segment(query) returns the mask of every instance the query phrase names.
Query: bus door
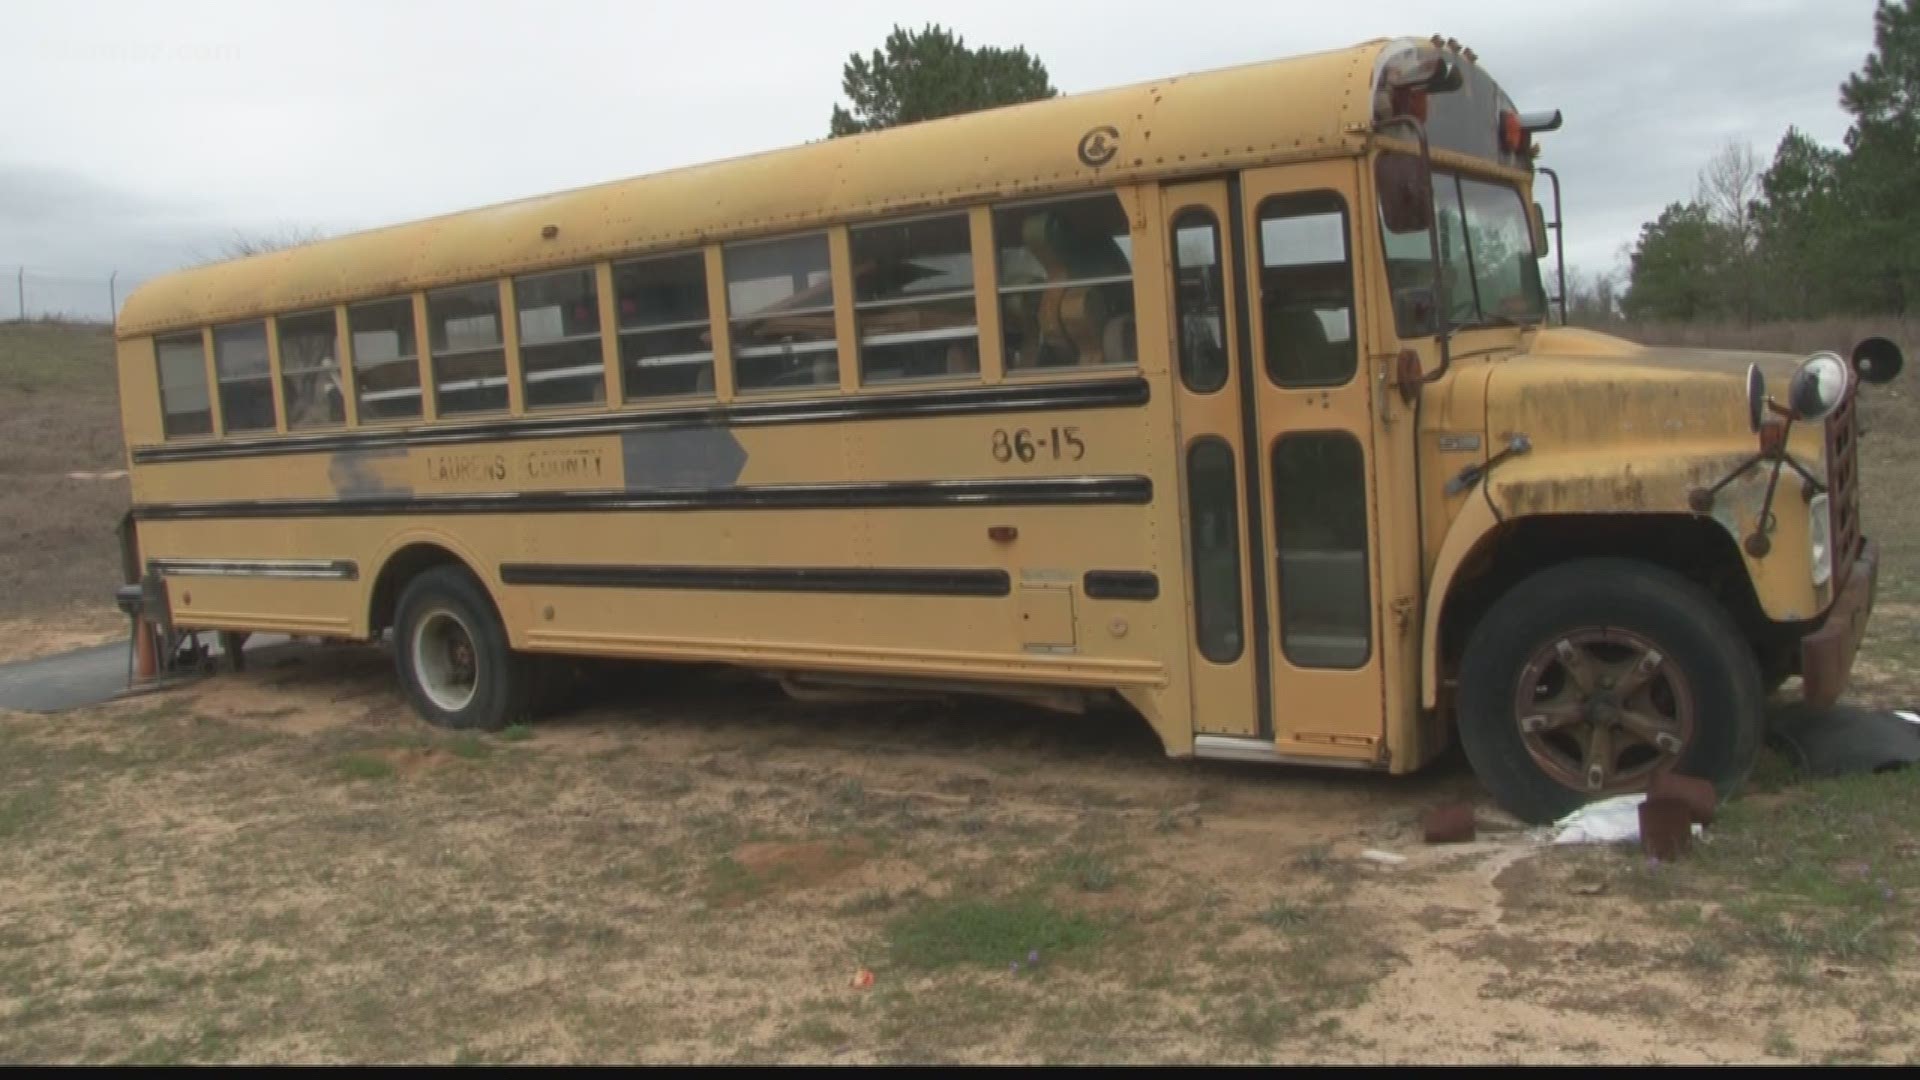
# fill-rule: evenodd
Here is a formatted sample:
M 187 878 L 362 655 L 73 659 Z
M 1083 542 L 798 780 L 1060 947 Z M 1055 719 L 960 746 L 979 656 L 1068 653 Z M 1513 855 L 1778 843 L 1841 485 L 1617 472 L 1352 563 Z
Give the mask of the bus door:
M 1247 171 L 1235 179 L 1169 186 L 1165 196 L 1172 268 L 1189 555 L 1195 603 L 1192 637 L 1197 754 L 1227 757 L 1293 757 L 1375 763 L 1382 753 L 1386 688 L 1379 639 L 1373 430 L 1368 325 L 1356 312 L 1357 170 L 1352 159 Z M 1228 582 L 1236 585 L 1235 604 L 1223 599 Z M 1216 297 L 1223 308 L 1220 319 L 1208 316 Z M 1238 499 L 1229 511 L 1223 501 L 1229 487 Z M 1217 354 L 1202 348 L 1217 339 Z

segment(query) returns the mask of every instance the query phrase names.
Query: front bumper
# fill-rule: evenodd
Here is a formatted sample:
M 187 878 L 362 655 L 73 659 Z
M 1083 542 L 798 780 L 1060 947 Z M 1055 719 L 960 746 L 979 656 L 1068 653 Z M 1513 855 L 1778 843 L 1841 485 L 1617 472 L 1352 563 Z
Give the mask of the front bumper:
M 1817 709 L 1834 705 L 1847 687 L 1852 666 L 1869 621 L 1877 587 L 1878 548 L 1874 541 L 1865 542 L 1823 624 L 1801 640 L 1801 667 L 1804 701 Z

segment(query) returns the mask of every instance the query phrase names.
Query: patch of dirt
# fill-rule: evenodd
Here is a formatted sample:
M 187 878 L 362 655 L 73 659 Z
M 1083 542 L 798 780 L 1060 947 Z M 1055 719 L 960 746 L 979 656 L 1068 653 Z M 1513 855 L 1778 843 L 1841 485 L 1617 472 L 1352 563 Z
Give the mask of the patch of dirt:
M 281 650 L 269 657 L 249 655 L 247 669 L 237 673 L 228 671 L 186 686 L 180 692 L 197 712 L 252 726 L 301 735 L 315 735 L 348 727 L 394 713 L 394 679 L 387 653 L 377 648 L 340 644 L 304 647 L 290 653 Z
M 731 857 L 746 871 L 775 892 L 798 892 L 817 887 L 858 869 L 872 857 L 873 843 L 863 837 L 852 837 L 844 840 L 772 841 L 747 843 L 736 848 Z

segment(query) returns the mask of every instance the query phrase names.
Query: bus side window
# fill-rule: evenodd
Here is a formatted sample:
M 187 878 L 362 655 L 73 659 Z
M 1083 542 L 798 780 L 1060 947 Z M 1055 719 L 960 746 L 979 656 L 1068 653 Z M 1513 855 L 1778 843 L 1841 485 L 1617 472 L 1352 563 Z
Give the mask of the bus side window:
M 838 350 L 828 237 L 823 233 L 806 236 L 728 245 L 723 249 L 736 391 L 744 393 L 839 385 Z
M 1189 530 L 1197 643 L 1204 657 L 1215 663 L 1232 663 L 1242 655 L 1243 636 L 1238 501 L 1240 497 L 1234 451 L 1224 439 L 1209 435 L 1193 441 L 1187 454 Z
M 654 398 L 714 394 L 714 359 L 704 255 L 699 251 L 613 265 L 623 397 L 630 402 Z
M 1099 365 L 1130 365 L 1137 362 L 1129 220 L 1116 194 L 1102 195 L 999 209 L 993 214 L 1007 370 Z
M 605 395 L 605 374 L 601 346 L 596 274 L 590 267 L 514 279 L 514 287 L 525 403 L 530 408 L 601 403 Z
M 1224 278 L 1220 258 L 1219 230 L 1213 214 L 1204 210 L 1191 210 L 1181 213 L 1174 222 L 1174 242 L 1176 313 L 1181 378 L 1188 391 L 1211 394 L 1225 386 L 1229 374 L 1226 347 Z
M 421 415 L 422 400 L 412 298 L 400 298 L 357 305 L 347 311 L 352 347 L 351 354 L 359 422 L 413 419 Z
M 1353 288 L 1348 249 L 1347 213 L 1343 199 L 1330 191 L 1269 198 L 1260 208 L 1261 304 L 1268 377 L 1276 384 L 1287 387 L 1340 385 L 1353 378 L 1358 358 L 1353 312 Z
M 1370 657 L 1371 616 L 1367 543 L 1367 497 L 1364 453 L 1359 441 L 1348 431 L 1290 433 L 1273 444 L 1271 467 L 1283 652 L 1291 663 L 1302 668 L 1358 668 Z
M 980 363 L 968 216 L 961 214 L 853 229 L 850 235 L 862 383 L 978 375 Z
M 264 321 L 214 328 L 215 367 L 219 385 L 222 425 L 225 432 L 272 430 L 276 425 L 266 327 Z
M 490 282 L 431 292 L 427 296 L 431 358 L 437 414 L 443 416 L 460 413 L 507 410 L 508 404 L 505 352 L 502 340 L 498 283 Z
M 276 320 L 280 352 L 284 404 L 289 429 L 343 424 L 345 420 L 344 392 L 338 358 L 335 314 L 331 309 L 281 317 Z
M 155 345 L 164 439 L 172 439 L 211 435 L 213 428 L 211 404 L 206 370 L 204 342 L 200 331 L 155 339 Z

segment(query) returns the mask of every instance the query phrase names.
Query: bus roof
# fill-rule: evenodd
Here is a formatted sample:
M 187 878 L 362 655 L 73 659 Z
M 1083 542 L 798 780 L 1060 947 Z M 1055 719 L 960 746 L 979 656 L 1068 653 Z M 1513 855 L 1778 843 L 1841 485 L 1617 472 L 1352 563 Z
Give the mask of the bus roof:
M 1372 115 L 1377 62 L 1390 42 L 1382 39 L 1346 48 L 977 112 L 590 186 L 358 233 L 164 275 L 142 285 L 127 298 L 116 324 L 122 338 L 238 320 L 645 253 L 682 250 L 707 242 L 790 232 L 892 214 L 1188 174 L 1214 173 L 1262 162 L 1353 152 Z

